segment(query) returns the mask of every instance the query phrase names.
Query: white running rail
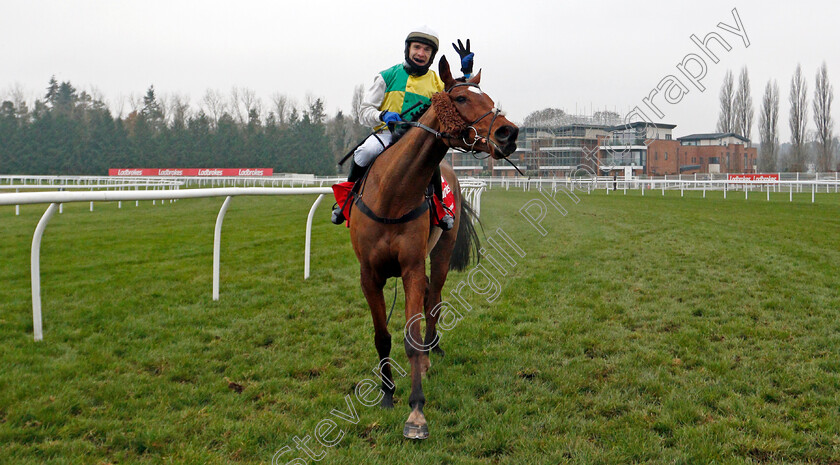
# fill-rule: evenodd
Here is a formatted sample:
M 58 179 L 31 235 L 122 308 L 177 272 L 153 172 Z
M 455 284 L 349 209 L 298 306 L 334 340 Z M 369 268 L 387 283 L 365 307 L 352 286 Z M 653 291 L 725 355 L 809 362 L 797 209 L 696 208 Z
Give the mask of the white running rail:
M 109 201 L 172 200 L 196 198 L 226 197 L 217 217 L 214 233 L 213 272 L 213 300 L 219 300 L 220 248 L 222 222 L 233 196 L 318 195 L 309 212 L 306 225 L 304 279 L 308 279 L 310 274 L 311 230 L 315 212 L 325 195 L 333 193 L 331 187 L 282 187 L 278 188 L 264 187 L 245 187 L 190 189 L 177 189 L 177 185 L 172 185 L 173 189 L 159 190 L 111 190 L 89 191 L 61 191 L 14 193 L 0 193 L 0 205 L 50 204 L 37 226 L 33 238 L 31 253 L 31 282 L 33 309 L 34 338 L 37 342 L 43 339 L 43 331 L 41 311 L 40 247 L 44 231 L 49 221 L 63 203 L 78 202 L 97 202 Z M 480 198 L 485 186 L 483 182 L 467 181 L 461 185 L 464 195 L 472 205 L 477 215 L 480 211 Z M 89 184 L 81 188 L 91 188 Z

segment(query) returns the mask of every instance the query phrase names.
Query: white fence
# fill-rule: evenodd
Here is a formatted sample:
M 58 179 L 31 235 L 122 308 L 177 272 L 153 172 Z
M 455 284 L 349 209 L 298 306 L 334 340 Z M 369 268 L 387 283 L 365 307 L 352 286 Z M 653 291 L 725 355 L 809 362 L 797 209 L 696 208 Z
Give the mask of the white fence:
M 325 195 L 333 193 L 331 187 L 243 187 L 178 189 L 180 183 L 176 182 L 164 185 L 145 185 L 146 190 L 139 190 L 139 185 L 121 184 L 121 190 L 90 190 L 86 191 L 62 190 L 69 185 L 60 183 L 35 185 L 33 180 L 31 187 L 42 189 L 49 186 L 54 188 L 61 186 L 61 191 L 17 193 L 0 193 L 0 205 L 15 205 L 17 215 L 21 204 L 50 204 L 37 225 L 33 238 L 31 249 L 31 281 L 34 331 L 34 338 L 37 342 L 43 339 L 40 286 L 40 246 L 44 231 L 49 221 L 63 203 L 78 202 L 90 202 L 92 211 L 93 202 L 110 202 L 135 201 L 147 200 L 156 201 L 216 197 L 226 197 L 217 217 L 214 233 L 213 274 L 213 300 L 219 300 L 219 280 L 221 229 L 224 217 L 233 196 L 241 196 L 310 195 L 319 194 L 308 213 L 305 237 L 304 279 L 308 279 L 310 272 L 311 228 L 315 212 Z M 474 206 L 476 213 L 480 214 L 480 197 L 485 187 L 483 182 L 465 182 L 462 188 L 465 196 Z M 89 190 L 94 184 L 79 186 Z
M 550 189 L 554 191 L 561 189 L 584 191 L 589 193 L 602 189 L 608 194 L 612 191 L 622 191 L 625 195 L 628 191 L 637 190 L 644 196 L 647 191 L 659 191 L 664 196 L 666 191 L 680 191 L 682 197 L 686 191 L 702 191 L 704 199 L 707 191 L 722 191 L 725 199 L 730 192 L 743 192 L 746 199 L 751 194 L 765 194 L 769 202 L 771 193 L 786 193 L 789 197 L 789 201 L 793 201 L 793 193 L 811 193 L 811 201 L 815 203 L 816 193 L 840 193 L 840 179 L 836 179 L 836 173 L 823 177 L 811 175 L 809 180 L 804 176 L 799 180 L 795 180 L 796 173 L 790 173 L 791 176 L 784 176 L 778 181 L 750 181 L 706 178 L 694 179 L 694 176 L 679 176 L 651 178 L 635 178 L 627 180 L 621 178 L 603 177 L 555 178 L 493 177 L 467 178 L 463 183 L 472 180 L 485 182 L 487 189 L 500 188 L 508 190 L 512 187 L 526 191 L 533 189 Z

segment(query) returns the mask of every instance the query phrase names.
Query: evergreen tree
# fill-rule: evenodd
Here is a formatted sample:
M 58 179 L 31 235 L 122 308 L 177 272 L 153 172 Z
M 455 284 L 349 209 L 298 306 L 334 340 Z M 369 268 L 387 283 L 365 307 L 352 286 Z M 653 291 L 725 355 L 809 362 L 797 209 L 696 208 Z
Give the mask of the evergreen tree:
M 148 89 L 146 94 L 143 99 L 143 107 L 140 113 L 141 116 L 149 126 L 153 132 L 160 131 L 164 125 L 164 113 L 160 104 L 157 100 L 153 85 Z
M 54 75 L 50 79 L 45 97 L 45 101 L 51 108 L 55 107 L 58 96 L 59 85 Z
M 73 87 L 69 81 L 65 81 L 60 84 L 58 91 L 55 97 L 55 101 L 54 110 L 61 114 L 68 116 L 72 116 L 79 98 L 74 87 Z

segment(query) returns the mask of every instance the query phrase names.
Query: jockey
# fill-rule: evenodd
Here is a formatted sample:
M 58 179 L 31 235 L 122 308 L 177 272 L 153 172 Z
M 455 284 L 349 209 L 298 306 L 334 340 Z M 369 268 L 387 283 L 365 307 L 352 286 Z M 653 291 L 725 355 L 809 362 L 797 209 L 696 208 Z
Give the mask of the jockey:
M 348 181 L 354 182 L 362 178 L 367 168 L 380 153 L 391 144 L 393 137 L 389 130 L 395 123 L 417 117 L 421 106 L 429 103 L 433 94 L 444 90 L 444 84 L 435 72 L 429 69 L 439 48 L 438 34 L 425 25 L 409 33 L 405 40 L 405 61 L 383 71 L 376 75 L 370 88 L 366 91 L 360 110 L 359 121 L 362 125 L 374 127 L 375 133 L 370 136 L 355 150 L 349 174 Z M 461 58 L 462 71 L 467 79 L 472 71 L 474 54 L 470 52 L 468 39 L 465 48 L 459 39 L 457 47 L 453 42 L 454 48 Z M 443 201 L 440 170 L 438 166 L 432 179 L 436 195 Z M 437 224 L 446 232 L 454 226 L 454 219 L 449 212 Z M 342 224 L 345 220 L 340 207 L 333 210 L 331 221 L 335 224 Z M 409 113 L 400 115 L 413 107 Z

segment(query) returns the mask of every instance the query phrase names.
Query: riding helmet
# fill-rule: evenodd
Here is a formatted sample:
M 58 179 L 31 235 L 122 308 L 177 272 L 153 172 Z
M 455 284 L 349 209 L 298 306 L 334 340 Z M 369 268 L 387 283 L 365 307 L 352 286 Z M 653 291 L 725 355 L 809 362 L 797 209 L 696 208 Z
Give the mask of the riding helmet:
M 424 24 L 410 32 L 406 38 L 405 43 L 405 60 L 411 74 L 417 74 L 421 75 L 425 74 L 433 62 L 439 47 L 439 43 L 438 34 L 433 30 Z M 428 62 L 422 67 L 416 65 L 409 57 L 409 48 L 411 42 L 417 42 L 429 45 L 432 49 L 432 53 Z

